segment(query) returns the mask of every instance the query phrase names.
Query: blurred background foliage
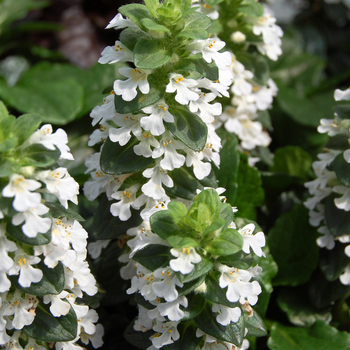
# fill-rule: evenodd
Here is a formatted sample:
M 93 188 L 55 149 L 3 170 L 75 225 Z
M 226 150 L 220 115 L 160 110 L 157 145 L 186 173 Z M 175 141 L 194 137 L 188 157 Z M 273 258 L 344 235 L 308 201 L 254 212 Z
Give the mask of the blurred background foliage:
M 262 162 L 257 163 L 257 170 L 248 168 L 244 156 L 235 172 L 249 172 L 250 176 L 233 176 L 241 191 L 230 195 L 239 202 L 230 204 L 240 207 L 241 202 L 247 216 L 255 219 L 268 237 L 267 259 L 259 262 L 264 268 L 262 279 L 263 293 L 257 306 L 270 331 L 270 338 L 251 339 L 251 349 L 300 350 L 327 349 L 347 349 L 350 341 L 349 335 L 338 331 L 349 331 L 350 317 L 348 302 L 350 288 L 337 280 L 345 262 L 341 249 L 321 252 L 315 242 L 318 233 L 308 223 L 308 211 L 302 204 L 308 194 L 302 183 L 313 179 L 312 162 L 328 142 L 329 137 L 316 131 L 320 118 L 332 119 L 335 103 L 333 98 L 334 88 L 347 88 L 350 84 L 350 9 L 341 2 L 329 4 L 321 0 L 271 0 L 267 3 L 274 9 L 279 24 L 284 30 L 283 53 L 277 62 L 270 61 L 271 76 L 278 85 L 279 92 L 271 112 L 271 125 L 267 125 L 273 140 L 269 150 L 261 152 Z M 31 112 L 41 113 L 44 123 L 51 123 L 56 127 L 63 126 L 69 135 L 70 145 L 76 161 L 72 167 L 68 165 L 71 174 L 82 185 L 86 180 L 84 160 L 93 150 L 86 145 L 92 130 L 89 112 L 94 106 L 102 103 L 102 91 L 118 77 L 118 65 L 101 65 L 96 63 L 103 48 L 117 40 L 118 32 L 103 29 L 126 1 L 104 0 L 0 0 L 0 97 L 14 115 Z M 118 256 L 125 242 L 122 238 L 109 246 L 101 257 L 93 263 L 92 269 L 101 285 L 101 301 L 91 300 L 92 305 L 101 302 L 98 312 L 106 330 L 104 349 L 135 349 L 123 338 L 123 331 L 136 314 L 132 300 L 125 293 L 129 283 L 120 278 Z M 106 232 L 121 224 L 111 220 L 111 216 L 105 209 L 107 203 L 90 203 L 81 195 L 78 210 L 88 220 L 83 224 L 92 235 L 97 227 L 106 226 Z M 234 138 L 231 143 L 225 143 L 221 158 L 229 157 L 236 145 Z M 229 171 L 222 160 L 223 170 L 216 176 L 221 181 L 231 181 L 224 173 Z M 251 192 L 258 193 L 257 197 L 250 199 Z

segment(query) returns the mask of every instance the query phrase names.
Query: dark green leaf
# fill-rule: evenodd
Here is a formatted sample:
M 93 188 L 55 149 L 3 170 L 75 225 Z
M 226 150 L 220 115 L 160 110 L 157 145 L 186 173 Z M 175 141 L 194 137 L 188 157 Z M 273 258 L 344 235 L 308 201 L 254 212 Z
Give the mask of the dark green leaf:
M 27 237 L 26 235 L 22 233 L 21 226 L 14 226 L 8 222 L 7 225 L 6 230 L 8 234 L 17 240 L 23 243 L 34 246 L 37 245 L 45 245 L 51 242 L 51 230 L 44 234 L 39 233 L 38 232 L 36 237 L 32 238 Z
M 36 316 L 32 324 L 23 328 L 22 331 L 27 336 L 37 340 L 48 342 L 65 342 L 73 340 L 77 336 L 78 321 L 75 313 L 72 307 L 67 315 L 59 317 L 55 317 L 51 314 L 47 305 L 43 305 L 39 304 L 39 307 L 36 308 Z
M 241 235 L 236 230 L 228 228 L 224 231 L 215 239 L 211 241 L 204 243 L 206 244 L 204 248 L 206 251 L 213 255 L 221 256 L 225 256 L 234 254 L 241 250 L 243 246 L 243 239 Z
M 204 281 L 206 276 L 204 275 L 203 275 L 198 278 L 189 282 L 185 283 L 183 287 L 177 287 L 178 292 L 180 297 L 188 294 L 195 290 L 196 288 L 202 285 Z M 177 274 L 177 276 L 180 276 L 180 274 Z
M 68 219 L 73 219 L 79 221 L 86 221 L 83 217 L 73 210 L 69 208 L 67 209 L 60 204 L 58 203 L 45 202 L 45 206 L 47 206 L 50 210 L 49 214 L 51 217 L 58 218 L 62 218 L 64 217 Z
M 275 153 L 274 160 L 274 165 L 269 169 L 273 172 L 287 174 L 291 176 L 299 177 L 306 180 L 308 172 L 311 168 L 312 162 L 312 157 L 300 147 L 296 146 L 285 146 L 277 149 Z
M 22 287 L 18 282 L 18 276 L 10 276 L 11 282 L 15 283 L 16 287 L 20 289 L 23 292 L 41 297 L 45 295 L 52 294 L 56 295 L 60 293 L 63 289 L 65 285 L 65 281 L 64 268 L 60 261 L 57 266 L 53 268 L 49 268 L 41 261 L 37 266 L 43 273 L 43 278 L 37 283 L 33 283 L 27 288 Z
M 135 320 L 133 320 L 128 326 L 124 332 L 124 336 L 127 341 L 131 344 L 137 347 L 142 349 L 151 346 L 152 344 L 149 338 L 155 333 L 153 330 L 151 330 L 144 332 L 136 331 L 134 330 L 134 326 Z
M 16 122 L 14 128 L 14 135 L 18 137 L 18 143 L 21 144 L 26 140 L 28 139 L 30 135 L 34 133 L 39 127 L 41 122 L 41 116 L 37 114 L 33 113 L 29 114 L 26 114 L 21 116 L 16 119 Z
M 206 29 L 210 24 L 211 23 L 210 19 L 206 16 L 197 12 L 192 12 L 192 13 L 182 19 L 185 21 L 185 25 L 183 30 L 178 34 L 179 37 L 183 37 L 187 38 L 198 39 L 203 40 L 208 38 L 208 33 Z
M 186 71 L 194 71 L 198 72 L 203 76 L 213 81 L 219 80 L 218 79 L 218 69 L 214 61 L 210 63 L 207 63 L 203 58 L 199 57 L 197 59 L 197 55 L 193 55 L 188 58 L 182 59 L 176 64 L 174 66 L 174 70 L 179 72 Z
M 266 85 L 267 82 L 270 77 L 270 73 L 268 64 L 266 59 L 262 56 L 257 54 L 244 53 L 240 53 L 235 56 L 237 56 L 237 60 L 243 64 L 246 70 L 247 70 L 251 71 L 254 75 L 254 79 L 258 84 L 263 85 L 261 86 Z M 261 4 L 257 4 L 255 5 L 259 5 Z
M 309 327 L 313 324 L 318 320 L 325 321 L 323 322 L 329 323 L 332 317 L 329 309 L 323 310 L 318 310 L 313 306 L 305 295 L 305 289 L 302 287 L 298 287 L 296 288 L 283 288 L 279 290 L 279 294 L 277 300 L 279 307 L 287 314 L 289 321 L 293 324 L 297 326 L 305 327 Z
M 343 154 L 339 154 L 334 160 L 332 164 L 333 169 L 335 172 L 339 181 L 346 187 L 350 187 L 350 164 L 345 161 Z
M 333 111 L 342 119 L 350 119 L 350 106 L 348 105 L 337 105 L 333 107 Z
M 125 146 L 121 146 L 117 143 L 112 142 L 108 137 L 105 143 L 101 153 L 100 163 L 102 171 L 108 174 L 118 175 L 131 173 L 140 171 L 145 169 L 155 161 L 151 158 L 146 158 L 141 156 L 137 156 L 134 152 L 133 147 L 139 143 L 139 142 L 134 136 Z
M 219 257 L 218 261 L 223 264 L 231 267 L 235 267 L 239 269 L 245 269 L 245 270 L 252 266 L 253 262 L 253 258 L 250 254 L 248 255 L 242 251 L 240 251 L 236 253 L 231 255 Z
M 346 332 L 341 332 L 321 321 L 316 321 L 314 325 L 309 328 L 291 327 L 286 327 L 276 323 L 272 325 L 270 337 L 268 341 L 268 346 L 270 350 L 321 350 L 349 349 L 350 335 Z
M 186 297 L 188 301 L 188 305 L 184 310 L 185 315 L 184 316 L 181 320 L 182 321 L 193 319 L 195 317 L 200 314 L 203 309 L 205 305 L 205 299 L 203 295 L 198 293 L 193 293 L 193 292 L 187 295 L 186 296 Z M 195 335 L 196 331 L 195 329 L 193 335 Z
M 189 321 L 191 322 L 180 323 L 177 328 L 180 334 L 180 336 L 178 340 L 173 343 L 172 344 L 163 346 L 162 349 L 167 350 L 192 350 L 196 349 L 199 345 L 201 341 L 201 338 L 196 337 L 196 332 L 197 328 L 194 322 Z
M 202 258 L 202 260 L 198 263 L 194 264 L 194 270 L 190 273 L 186 275 L 178 274 L 178 276 L 179 280 L 183 283 L 187 283 L 196 279 L 208 273 L 213 267 L 213 263 L 209 260 Z
M 109 201 L 106 196 L 102 196 L 98 207 L 94 217 L 93 230 L 96 234 L 98 240 L 115 239 L 119 238 L 126 233 L 129 228 L 135 227 L 141 224 L 142 220 L 140 216 L 139 212 L 131 208 L 131 212 L 132 214 L 130 219 L 126 221 L 122 221 L 117 217 L 112 216 L 110 209 L 110 205 L 115 201 Z
M 344 249 L 344 245 L 339 242 L 336 242 L 335 246 L 332 250 L 324 249 L 320 249 L 320 260 L 319 264 L 320 268 L 324 274 L 328 281 L 333 281 L 337 280 L 344 271 L 346 267 L 349 263 L 349 257 L 345 254 Z
M 199 329 L 208 334 L 219 340 L 226 341 L 235 345 L 239 347 L 242 343 L 244 336 L 244 329 L 245 329 L 243 316 L 242 318 L 241 316 L 237 323 L 231 323 L 226 326 L 224 326 L 216 322 L 216 317 L 213 313 L 211 309 L 211 304 L 207 302 L 201 314 L 194 319 L 196 324 Z
M 135 98 L 131 101 L 124 101 L 121 96 L 115 94 L 115 102 L 114 100 L 116 110 L 118 113 L 125 114 L 135 112 L 140 110 L 143 108 L 153 104 L 160 100 L 163 96 L 164 92 L 154 86 L 154 85 L 150 84 L 150 91 L 148 94 L 144 94 L 139 90 Z
M 245 336 L 250 336 L 259 337 L 267 335 L 267 332 L 266 327 L 263 321 L 257 312 L 254 310 L 252 316 L 248 316 L 247 314 L 243 315 L 245 316 L 245 320 L 244 325 L 245 323 L 245 328 L 248 329 L 248 334 Z
M 308 210 L 302 205 L 295 205 L 290 212 L 284 214 L 276 220 L 274 227 L 270 231 L 268 237 L 268 241 L 271 253 L 278 266 L 278 273 L 275 279 L 273 280 L 274 284 L 290 285 L 295 286 L 304 283 L 308 281 L 312 272 L 316 268 L 318 260 L 318 248 L 316 244 L 316 239 L 318 235 L 317 230 L 309 225 L 308 220 L 309 219 Z
M 169 236 L 167 239 L 167 241 L 172 247 L 177 248 L 196 247 L 199 245 L 195 240 L 189 237 L 177 236 Z
M 207 127 L 205 123 L 195 114 L 191 112 L 185 107 L 181 106 L 177 106 L 176 108 L 169 108 L 169 112 L 174 116 L 174 122 L 163 122 L 166 126 L 174 135 L 176 137 L 188 147 L 197 152 L 202 151 L 205 146 L 207 138 Z
M 168 63 L 172 56 L 172 52 L 168 50 L 157 41 L 149 38 L 141 38 L 136 44 L 134 50 L 134 62 L 136 67 L 143 69 L 155 69 L 160 67 Z
M 151 244 L 140 250 L 135 253 L 133 259 L 138 262 L 149 270 L 154 271 L 158 268 L 168 265 L 169 262 L 172 257 L 170 253 L 170 248 L 166 246 L 154 244 Z
M 345 235 L 350 233 L 350 218 L 349 213 L 343 210 L 336 207 L 334 201 L 339 195 L 332 193 L 326 198 L 325 211 L 325 220 L 328 227 L 331 232 L 334 236 L 340 236 Z
M 46 167 L 55 163 L 59 158 L 61 154 L 60 149 L 50 150 L 46 148 L 46 147 L 40 144 L 32 144 L 24 149 L 21 155 L 21 158 L 19 162 L 21 166 L 27 166 Z
M 150 224 L 153 232 L 160 236 L 161 238 L 166 240 L 168 237 L 172 236 L 176 236 L 182 233 L 180 229 L 175 223 L 168 210 L 160 210 L 162 211 L 155 212 L 150 218 Z
M 119 12 L 123 15 L 129 18 L 134 22 L 140 27 L 143 28 L 142 21 L 143 18 L 152 18 L 152 16 L 146 6 L 144 5 L 133 3 L 135 4 L 130 4 L 119 7 Z

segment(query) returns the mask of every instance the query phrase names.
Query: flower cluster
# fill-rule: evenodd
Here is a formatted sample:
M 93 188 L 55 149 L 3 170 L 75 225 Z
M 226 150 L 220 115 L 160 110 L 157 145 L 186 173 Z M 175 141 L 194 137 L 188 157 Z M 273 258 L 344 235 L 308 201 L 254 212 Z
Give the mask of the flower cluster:
M 224 126 L 226 130 L 237 135 L 241 142 L 241 147 L 245 150 L 251 151 L 258 146 L 267 147 L 271 141 L 269 134 L 264 128 L 269 127 L 267 110 L 272 106 L 273 97 L 277 94 L 277 87 L 269 75 L 267 63 L 261 55 L 267 56 L 270 60 L 276 60 L 281 53 L 281 37 L 283 33 L 280 27 L 275 24 L 276 20 L 268 8 L 256 3 L 244 1 L 244 6 L 252 6 L 254 11 L 241 12 L 242 1 L 227 2 L 225 1 L 211 7 L 204 3 L 201 9 L 205 13 L 210 13 L 222 26 L 222 30 L 217 35 L 227 43 L 227 50 L 231 51 L 232 61 L 229 69 L 232 77 L 232 84 L 226 97 L 231 97 L 231 103 L 225 106 L 222 114 L 217 119 L 215 127 Z M 247 51 L 253 47 L 258 50 L 253 54 Z
M 332 251 L 338 242 L 345 243 L 350 243 L 350 237 L 347 226 L 349 221 L 348 217 L 343 215 L 344 211 L 349 213 L 350 209 L 350 151 L 349 147 L 350 141 L 350 122 L 347 105 L 341 105 L 336 107 L 336 111 L 333 119 L 321 119 L 318 129 L 318 133 L 326 133 L 332 138 L 329 143 L 331 148 L 325 148 L 323 153 L 317 155 L 319 159 L 313 163 L 313 168 L 316 175 L 316 179 L 305 184 L 312 196 L 304 204 L 310 211 L 310 225 L 318 227 L 318 232 L 323 235 L 317 239 L 317 244 L 321 247 Z M 350 88 L 344 91 L 335 90 L 334 97 L 336 101 L 346 100 L 350 100 Z M 350 284 L 350 263 L 340 277 L 340 281 L 344 284 Z M 350 257 L 350 247 L 348 244 L 344 249 L 346 256 Z
M 90 271 L 86 258 L 87 233 L 77 220 L 83 219 L 68 207 L 68 200 L 76 204 L 79 187 L 64 167 L 57 166 L 56 161 L 63 159 L 73 159 L 68 146 L 67 134 L 61 128 L 53 133 L 52 126 L 47 124 L 35 131 L 40 122 L 37 115 L 24 115 L 12 123 L 13 128 L 1 144 L 2 158 L 1 176 L 0 247 L 0 345 L 8 349 L 46 349 L 48 343 L 55 342 L 56 349 L 82 349 L 76 342 L 79 340 L 86 344 L 91 340 L 94 347 L 100 347 L 102 343 L 103 327 L 95 324 L 98 319 L 97 312 L 79 301 L 83 294 L 93 295 L 97 293 L 96 281 Z M 1 105 L 2 120 L 15 120 Z M 41 328 L 45 323 L 45 331 Z
M 128 294 L 137 293 L 143 301 L 139 301 L 139 314 L 134 325 L 134 329 L 141 332 L 154 331 L 152 335 L 148 336 L 152 343 L 147 349 L 157 349 L 174 342 L 184 336 L 181 332 L 194 320 L 196 326 L 191 333 L 185 334 L 197 345 L 196 349 L 206 349 L 214 343 L 223 346 L 237 346 L 246 349 L 247 341 L 243 342 L 245 334 L 254 335 L 246 329 L 251 320 L 260 317 L 252 310 L 251 305 L 255 305 L 261 292 L 261 288 L 258 282 L 253 279 L 261 273 L 261 269 L 257 264 L 254 268 L 249 265 L 243 266 L 242 261 L 253 253 L 260 257 L 264 255 L 262 248 L 265 244 L 265 238 L 262 232 L 255 233 L 255 224 L 249 224 L 237 230 L 236 225 L 233 221 L 233 212 L 230 206 L 221 202 L 217 191 L 207 189 L 198 194 L 189 208 L 179 202 L 170 202 L 166 209 L 151 216 L 150 222 L 146 221 L 136 228 L 127 230 L 127 234 L 133 238 L 126 242 L 130 248 L 129 257 L 133 259 L 124 269 L 123 278 L 132 278 Z M 207 317 L 215 324 L 231 328 L 234 323 L 237 329 L 234 336 L 226 337 L 215 329 L 204 322 Z M 226 214 L 221 217 L 220 212 Z M 197 211 L 201 208 L 202 213 Z

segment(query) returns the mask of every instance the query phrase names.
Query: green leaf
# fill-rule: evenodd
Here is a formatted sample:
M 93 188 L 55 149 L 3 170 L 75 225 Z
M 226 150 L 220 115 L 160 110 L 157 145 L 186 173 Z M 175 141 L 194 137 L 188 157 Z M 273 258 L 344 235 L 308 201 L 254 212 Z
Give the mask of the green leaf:
M 53 80 L 50 74 L 51 65 L 44 65 L 38 64 L 27 71 L 13 87 L 8 87 L 5 81 L 0 79 L 0 95 L 4 100 L 9 105 L 24 113 L 38 113 L 43 117 L 43 121 L 59 125 L 63 125 L 75 119 L 78 113 L 82 110 L 83 106 L 84 91 L 82 86 L 78 81 L 71 77 L 66 75 L 62 75 Z
M 176 72 L 191 71 L 195 71 L 201 74 L 202 76 L 214 81 L 218 80 L 218 69 L 214 61 L 207 63 L 202 57 L 201 59 L 201 54 L 196 54 L 198 55 L 193 55 L 188 58 L 182 59 L 177 63 L 173 67 Z
M 85 221 L 85 219 L 80 215 L 76 212 L 70 208 L 67 209 L 59 203 L 45 202 L 45 206 L 47 206 L 50 210 L 49 215 L 54 218 L 62 218 L 64 217 L 68 219 L 73 219 L 79 221 Z
M 133 320 L 127 327 L 124 332 L 124 338 L 131 344 L 139 348 L 145 348 L 151 346 L 152 344 L 151 340 L 149 339 L 153 334 L 154 336 L 154 332 L 153 330 L 149 330 L 145 332 L 142 332 L 134 330 L 134 328 L 135 320 Z
M 249 16 L 254 17 L 260 17 L 264 15 L 264 9 L 262 5 L 257 3 L 252 3 L 248 5 L 242 5 L 237 8 L 238 11 L 244 13 Z
M 252 266 L 253 262 L 253 258 L 249 253 L 249 255 L 243 252 L 244 251 L 240 251 L 236 253 L 231 255 L 219 257 L 217 260 L 219 262 L 230 267 L 234 267 L 240 269 L 245 269 L 245 270 Z M 260 298 L 259 296 L 259 300 L 260 302 Z
M 24 149 L 21 156 L 19 163 L 22 166 L 46 167 L 53 164 L 57 162 L 61 154 L 60 150 L 57 148 L 54 150 L 50 150 L 41 144 L 32 144 Z
M 207 226 L 201 234 L 201 237 L 204 239 L 212 239 L 218 236 L 222 229 L 227 228 L 228 225 L 225 225 L 228 223 L 221 217 L 219 217 L 219 218 L 215 220 L 208 226 Z M 232 214 L 232 209 L 230 206 L 230 208 Z M 232 221 L 231 219 L 230 224 Z M 233 219 L 233 214 L 232 217 Z
M 39 127 L 42 119 L 40 115 L 33 113 L 29 114 L 25 114 L 17 118 L 14 127 L 13 133 L 18 139 L 18 144 L 21 144 L 31 136 Z
M 195 290 L 196 290 L 196 288 L 202 285 L 204 281 L 206 276 L 204 275 L 203 275 L 198 278 L 189 282 L 185 283 L 183 287 L 177 287 L 178 292 L 179 294 L 178 296 L 180 297 L 188 294 Z M 180 276 L 179 272 L 176 276 Z
M 320 258 L 319 265 L 321 270 L 324 274 L 328 281 L 333 281 L 337 280 L 344 271 L 346 267 L 349 263 L 349 257 L 345 254 L 344 249 L 344 245 L 338 242 L 335 242 L 335 246 L 332 250 L 324 249 L 320 249 Z
M 47 305 L 38 304 L 40 305 L 36 309 L 36 316 L 32 324 L 23 328 L 22 331 L 25 335 L 34 339 L 47 342 L 65 342 L 73 340 L 77 336 L 78 321 L 75 312 L 71 306 L 70 310 L 67 315 L 59 317 L 55 317 L 51 314 Z
M 336 207 L 334 201 L 339 195 L 332 193 L 326 198 L 325 209 L 325 221 L 329 229 L 334 236 L 340 236 L 345 235 L 350 233 L 350 218 L 349 213 L 343 210 Z
M 213 267 L 213 263 L 209 260 L 206 259 L 202 257 L 202 260 L 198 263 L 194 264 L 194 270 L 190 273 L 186 275 L 183 275 L 179 273 L 178 276 L 179 280 L 183 283 L 187 283 L 191 281 L 195 280 L 202 276 L 207 274 Z
M 226 326 L 224 326 L 216 322 L 216 317 L 211 310 L 211 305 L 207 302 L 201 314 L 194 319 L 196 324 L 199 329 L 217 339 L 231 343 L 239 347 L 241 345 L 244 338 L 244 320 L 241 316 L 237 323 L 231 323 Z
M 159 0 L 145 0 L 145 5 L 146 5 L 148 10 L 149 10 L 153 17 L 157 17 L 157 9 L 160 5 Z
M 288 285 L 295 286 L 304 283 L 308 281 L 312 272 L 316 268 L 318 260 L 318 248 L 316 244 L 316 239 L 318 235 L 317 230 L 309 225 L 308 220 L 309 219 L 308 210 L 302 204 L 293 206 L 291 211 L 279 217 L 276 221 L 274 226 L 270 231 L 268 237 L 268 243 L 272 255 L 278 266 L 278 273 L 276 277 L 273 281 L 275 285 Z
M 277 299 L 277 302 L 280 308 L 287 314 L 289 321 L 293 324 L 297 326 L 305 327 L 309 327 L 315 323 L 318 320 L 326 322 L 327 324 L 331 321 L 332 317 L 331 312 L 330 314 L 329 309 L 321 310 L 316 309 L 305 295 L 305 288 L 301 287 L 293 288 L 284 288 L 280 289 Z
M 10 160 L 0 156 L 0 178 L 3 177 L 10 177 L 12 174 L 17 173 L 20 171 L 21 167 L 16 161 Z
M 350 106 L 348 105 L 337 105 L 333 107 L 333 111 L 342 119 L 350 119 Z
M 277 98 L 278 103 L 282 110 L 288 114 L 293 120 L 299 124 L 306 126 L 311 126 L 316 128 L 319 124 L 321 118 L 329 118 L 333 113 L 332 108 L 334 105 L 334 101 L 333 92 L 329 92 L 317 95 L 311 98 L 299 97 L 294 89 L 279 86 L 279 92 Z
M 180 234 L 181 234 L 181 230 L 176 224 L 169 212 L 168 210 L 160 210 L 162 211 L 155 212 L 150 218 L 150 223 L 152 231 L 165 240 L 169 237 L 172 236 L 176 236 Z
M 210 24 L 211 23 L 210 19 L 206 16 L 200 13 L 196 12 L 192 12 L 192 13 L 182 19 L 185 21 L 185 25 L 183 30 L 176 36 L 181 37 L 182 37 L 194 39 L 198 39 L 203 40 L 208 38 L 208 33 L 206 29 Z
M 169 262 L 172 257 L 170 253 L 170 248 L 166 246 L 155 244 L 151 244 L 140 250 L 135 253 L 133 259 L 138 262 L 149 270 L 154 271 L 158 268 L 168 265 Z
M 134 62 L 136 67 L 143 69 L 155 69 L 160 67 L 168 63 L 172 56 L 172 52 L 164 48 L 159 41 L 148 38 L 141 38 L 136 44 L 134 50 Z
M 148 37 L 146 33 L 136 28 L 130 27 L 132 28 L 127 28 L 123 30 L 120 34 L 119 39 L 122 43 L 124 45 L 132 52 L 137 42 L 142 38 Z
M 341 332 L 321 321 L 316 321 L 314 325 L 309 328 L 290 327 L 286 327 L 276 323 L 272 325 L 270 337 L 268 341 L 268 347 L 272 350 L 321 350 L 348 349 L 350 341 L 350 335 L 346 332 Z
M 201 338 L 196 337 L 196 332 L 197 328 L 193 321 L 191 321 L 183 323 L 182 321 L 177 327 L 180 334 L 180 336 L 178 340 L 173 343 L 172 344 L 163 346 L 162 349 L 167 350 L 194 350 L 199 346 L 201 342 Z M 194 306 L 198 308 L 198 305 Z M 185 313 L 186 315 L 186 310 Z
M 110 209 L 111 204 L 115 202 L 109 201 L 106 196 L 102 196 L 95 214 L 93 224 L 93 232 L 95 232 L 98 240 L 116 239 L 120 237 L 125 234 L 128 229 L 135 227 L 141 224 L 142 220 L 140 213 L 132 208 L 131 209 L 132 214 L 129 220 L 125 221 L 121 221 L 119 217 L 115 217 L 111 214 Z
M 190 320 L 194 318 L 201 313 L 205 305 L 205 299 L 202 294 L 195 293 L 191 293 L 186 295 L 186 297 L 188 300 L 188 305 L 184 310 L 184 316 L 181 320 L 181 322 L 188 320 Z M 193 335 L 194 337 L 196 333 L 196 329 L 195 328 Z M 185 349 L 187 350 L 187 347 L 183 348 L 178 348 L 181 349 Z
M 305 152 L 301 147 L 295 146 L 285 146 L 277 149 L 275 153 L 274 160 L 274 165 L 270 167 L 270 171 L 278 173 L 289 174 L 287 175 L 298 177 L 306 180 L 312 164 L 312 158 L 309 153 Z
M 332 164 L 333 169 L 335 172 L 339 181 L 346 187 L 350 187 L 350 164 L 345 161 L 343 154 L 339 154 L 334 160 Z
M 187 208 L 183 203 L 179 202 L 171 201 L 168 205 L 167 207 L 170 214 L 176 224 L 179 225 L 182 223 L 182 217 L 186 215 L 187 213 Z
M 200 245 L 193 239 L 189 237 L 177 236 L 170 236 L 165 240 L 174 248 L 196 247 Z
M 188 147 L 197 152 L 202 151 L 205 146 L 207 138 L 207 127 L 205 123 L 195 114 L 189 111 L 186 107 L 182 106 L 178 106 L 175 108 L 169 108 L 169 112 L 174 116 L 174 122 L 163 122 L 166 126 L 172 133 L 172 134 Z
M 14 285 L 23 292 L 41 297 L 48 294 L 52 294 L 56 295 L 60 293 L 63 289 L 65 285 L 65 281 L 64 268 L 60 261 L 57 266 L 53 268 L 48 267 L 41 261 L 36 267 L 40 269 L 43 273 L 43 278 L 37 283 L 33 283 L 27 288 L 22 287 L 18 282 L 18 276 L 10 276 L 11 282 L 16 284 Z
M 233 308 L 237 306 L 237 303 L 233 303 L 228 301 L 226 297 L 226 289 L 227 288 L 223 289 L 219 286 L 219 283 L 218 276 L 208 275 L 205 280 L 205 289 L 203 293 L 205 297 L 205 298 L 214 303 L 219 304 L 220 304 Z
M 244 314 L 245 321 L 244 323 L 245 327 L 248 331 L 247 335 L 245 336 L 251 337 L 249 336 L 259 337 L 267 335 L 267 332 L 266 327 L 263 321 L 257 312 L 254 310 L 252 315 L 250 317 L 246 314 Z
M 153 104 L 160 100 L 163 96 L 164 92 L 160 89 L 155 87 L 150 82 L 150 91 L 148 94 L 144 94 L 140 91 L 138 91 L 136 97 L 131 101 L 124 101 L 121 96 L 115 95 L 114 103 L 117 112 L 121 114 L 126 114 L 138 111 L 145 107 Z
M 0 121 L 2 121 L 4 119 L 8 118 L 9 115 L 6 107 L 2 101 L 0 101 Z
M 154 20 L 147 18 L 145 18 L 141 20 L 141 22 L 143 25 L 145 27 L 150 30 L 154 31 L 165 32 L 169 33 L 170 31 L 167 27 L 158 23 Z
M 119 7 L 119 12 L 123 15 L 130 18 L 131 20 L 137 24 L 140 28 L 144 28 L 142 24 L 142 19 L 147 18 L 152 18 L 151 14 L 145 5 L 137 4 L 130 4 Z
M 12 149 L 17 146 L 18 142 L 18 138 L 13 136 L 14 126 L 16 122 L 16 118 L 12 115 L 8 115 L 6 118 L 0 119 L 0 152 L 5 152 Z
M 245 53 L 240 53 L 235 56 L 237 56 L 237 60 L 243 64 L 246 70 L 247 70 L 251 71 L 254 75 L 254 79 L 258 84 L 262 85 L 266 85 L 267 82 L 270 77 L 270 73 L 269 68 L 267 61 L 263 56 L 256 54 L 247 53 L 243 52 Z M 258 5 L 260 4 L 255 4 Z
M 215 239 L 209 243 L 205 242 L 205 246 L 204 249 L 212 255 L 225 256 L 234 254 L 241 250 L 243 246 L 243 239 L 241 235 L 238 231 L 229 228 L 224 231 Z
M 121 146 L 117 143 L 113 142 L 108 138 L 105 143 L 101 153 L 100 163 L 102 171 L 108 174 L 118 175 L 131 173 L 140 171 L 145 169 L 155 161 L 151 158 L 146 158 L 141 156 L 137 156 L 133 151 L 133 147 L 139 143 L 139 142 L 134 136 L 125 146 Z
M 7 225 L 6 230 L 8 234 L 17 240 L 23 243 L 34 246 L 37 245 L 45 245 L 51 242 L 51 228 L 48 232 L 44 234 L 38 233 L 36 237 L 32 238 L 30 238 L 23 234 L 22 230 L 19 228 L 22 226 L 14 226 L 8 222 Z

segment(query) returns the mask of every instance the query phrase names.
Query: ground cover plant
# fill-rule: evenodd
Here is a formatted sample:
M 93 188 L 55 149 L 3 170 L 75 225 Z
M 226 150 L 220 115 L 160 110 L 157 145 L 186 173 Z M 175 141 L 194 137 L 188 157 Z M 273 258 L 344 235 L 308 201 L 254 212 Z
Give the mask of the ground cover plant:
M 347 1 L 293 1 L 280 13 L 279 1 L 231 0 L 147 0 L 142 3 L 130 3 L 78 1 L 74 2 L 27 0 L 19 7 L 12 0 L 1 0 L 0 5 L 0 240 L 0 349 L 186 349 L 190 350 L 223 349 L 350 349 L 350 276 L 350 189 L 350 107 L 348 38 L 349 34 L 348 5 Z

